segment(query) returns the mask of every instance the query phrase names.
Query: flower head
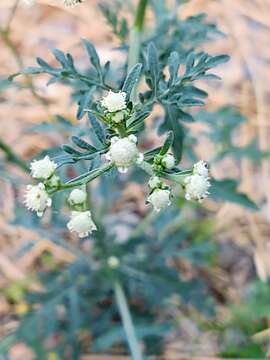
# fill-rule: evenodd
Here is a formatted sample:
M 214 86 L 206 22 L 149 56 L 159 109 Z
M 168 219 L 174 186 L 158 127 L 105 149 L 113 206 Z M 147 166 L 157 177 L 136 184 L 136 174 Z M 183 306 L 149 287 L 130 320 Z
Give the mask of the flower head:
M 201 201 L 209 195 L 208 189 L 211 186 L 208 178 L 197 174 L 195 174 L 185 178 L 185 189 L 186 193 L 185 198 L 188 200 L 192 200 L 192 199 Z
M 57 167 L 57 164 L 53 161 L 51 160 L 49 156 L 45 156 L 43 159 L 39 160 L 34 160 L 30 165 L 31 170 L 31 174 L 33 178 L 42 179 L 46 180 L 47 179 L 51 177 L 51 176 L 55 171 Z
M 70 194 L 68 200 L 71 205 L 77 205 L 82 204 L 86 201 L 87 197 L 87 196 L 86 192 L 80 189 L 73 189 Z
M 106 156 L 108 160 L 112 161 L 118 168 L 119 171 L 124 173 L 127 172 L 128 168 L 134 164 L 139 163 L 143 161 L 143 154 L 139 153 L 136 143 L 137 143 L 137 139 L 135 135 L 130 135 L 124 138 L 113 137 L 111 140 L 111 145 L 109 151 Z
M 162 162 L 162 163 L 166 169 L 172 169 L 175 165 L 175 159 L 173 155 L 171 154 L 167 154 L 163 157 Z
M 69 6 L 74 6 L 83 2 L 85 1 L 83 0 L 64 0 L 63 3 L 64 1 L 64 5 Z
M 118 258 L 114 256 L 110 256 L 107 261 L 108 265 L 110 268 L 114 269 L 118 267 L 119 267 L 120 263 L 120 262 Z
M 93 232 L 91 231 L 97 230 L 97 228 L 91 217 L 91 213 L 88 209 L 88 211 L 81 211 L 83 212 L 77 211 L 72 211 L 71 218 L 67 225 L 68 229 L 72 232 L 77 232 L 79 237 L 83 237 L 87 236 Z
M 149 179 L 148 184 L 151 189 L 159 188 L 158 187 L 163 184 L 162 183 L 161 179 L 157 176 L 153 176 Z
M 205 161 L 201 160 L 200 161 L 193 165 L 193 174 L 201 175 L 202 176 L 207 178 L 209 174 L 209 170 L 208 165 Z
M 101 105 L 109 112 L 116 112 L 121 110 L 126 109 L 127 105 L 126 104 L 126 93 L 124 92 L 117 92 L 109 91 L 109 92 L 101 101 Z
M 42 216 L 44 211 L 46 208 L 51 206 L 51 199 L 48 194 L 43 183 L 39 183 L 39 184 L 34 186 L 30 185 L 27 186 L 27 189 L 25 195 L 25 202 L 24 200 L 25 205 L 28 209 L 32 211 L 36 211 L 38 216 Z
M 169 206 L 171 203 L 171 199 L 170 201 L 171 195 L 171 191 L 167 189 L 155 189 L 152 193 L 148 198 L 147 201 L 151 203 L 154 208 L 154 210 L 158 212 L 162 209 Z

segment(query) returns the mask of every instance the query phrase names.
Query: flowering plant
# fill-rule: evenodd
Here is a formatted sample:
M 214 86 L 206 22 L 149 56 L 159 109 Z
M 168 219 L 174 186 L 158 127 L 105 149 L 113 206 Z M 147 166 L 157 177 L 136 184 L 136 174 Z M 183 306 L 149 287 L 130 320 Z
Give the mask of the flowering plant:
M 73 87 L 73 99 L 78 103 L 77 120 L 87 117 L 89 129 L 83 123 L 70 129 L 76 134 L 71 137 L 72 144 L 63 144 L 56 154 L 48 149 L 46 156 L 32 162 L 30 166 L 32 179 L 38 183 L 27 186 L 25 194 L 25 206 L 41 217 L 49 207 L 55 208 L 55 197 L 65 194 L 71 217 L 64 225 L 82 240 L 89 235 L 94 242 L 90 253 L 85 254 L 80 248 L 65 244 L 77 257 L 77 261 L 66 269 L 49 278 L 45 282 L 54 296 L 48 306 L 58 322 L 67 324 L 71 327 L 65 343 L 73 342 L 70 353 L 73 359 L 79 358 L 80 346 L 75 334 L 78 328 L 86 328 L 92 323 L 93 345 L 90 349 L 103 350 L 126 338 L 133 360 L 143 359 L 143 353 L 138 339 L 145 339 L 146 355 L 149 349 L 148 338 L 161 338 L 170 321 L 159 326 L 157 318 L 158 309 L 166 307 L 174 294 L 183 291 L 182 296 L 192 303 L 192 292 L 199 288 L 197 282 L 186 282 L 179 278 L 177 270 L 166 261 L 167 256 L 176 256 L 181 238 L 188 237 L 193 229 L 178 230 L 184 225 L 173 205 L 177 201 L 183 204 L 185 200 L 201 203 L 213 190 L 214 197 L 224 199 L 222 185 L 227 186 L 226 191 L 232 201 L 245 203 L 252 207 L 252 203 L 242 194 L 236 193 L 236 184 L 220 183 L 215 179 L 211 185 L 209 168 L 206 162 L 191 155 L 193 166 L 183 166 L 185 154 L 191 154 L 189 139 L 193 140 L 185 124 L 194 121 L 194 117 L 188 112 L 189 107 L 203 106 L 207 93 L 195 85 L 198 80 L 219 78 L 209 70 L 229 60 L 227 55 L 212 56 L 196 49 L 210 31 L 218 32 L 214 25 L 205 23 L 204 16 L 193 17 L 183 21 L 178 18 L 177 11 L 180 2 L 176 0 L 176 10 L 170 10 L 163 1 L 139 0 L 133 27 L 128 30 L 126 18 L 120 21 L 110 6 L 102 3 L 101 10 L 113 27 L 113 32 L 119 37 L 124 51 L 128 49 L 126 60 L 119 68 L 113 68 L 110 62 L 102 63 L 93 44 L 87 40 L 82 41 L 90 61 L 90 71 L 81 72 L 76 66 L 72 56 L 56 49 L 53 53 L 59 65 L 54 67 L 41 58 L 37 58 L 38 67 L 30 67 L 10 77 L 11 79 L 20 74 L 49 74 L 49 84 L 60 82 Z M 106 217 L 124 186 L 135 180 L 146 188 L 145 197 L 149 213 L 124 240 L 117 234 L 112 234 L 109 221 Z M 155 27 L 146 38 L 143 33 L 145 12 L 149 5 L 155 17 Z M 163 136 L 158 147 L 150 147 L 146 140 L 150 122 L 157 133 Z M 19 331 L 25 340 L 30 324 L 40 328 L 40 318 L 26 318 Z M 76 312 L 77 320 L 71 321 L 66 313 L 58 317 L 55 298 L 68 310 Z M 125 292 L 139 299 L 133 308 L 138 325 L 133 323 Z M 120 327 L 115 329 L 115 315 L 119 311 L 126 336 Z M 157 105 L 162 108 L 164 115 L 157 118 L 153 115 Z M 146 317 L 144 308 L 140 304 L 141 297 L 150 309 Z M 71 178 L 64 172 L 66 168 L 78 175 Z M 111 289 L 115 295 L 117 311 L 111 298 Z M 85 297 L 93 302 L 90 310 L 85 302 Z M 180 42 L 179 28 L 185 34 Z M 56 290 L 60 288 L 65 290 L 60 296 Z M 199 261 L 199 257 L 192 256 L 192 261 Z M 100 310 L 98 315 L 91 310 L 94 308 Z M 156 327 L 148 326 L 154 319 Z M 35 294 L 40 300 L 45 294 Z M 106 311 L 102 311 L 105 302 L 107 306 Z M 62 357 L 65 350 L 59 348 Z M 66 1 L 68 5 L 77 1 Z M 151 229 L 149 235 L 145 229 Z M 112 326 L 112 332 L 106 332 Z M 119 216 L 117 222 L 122 223 Z

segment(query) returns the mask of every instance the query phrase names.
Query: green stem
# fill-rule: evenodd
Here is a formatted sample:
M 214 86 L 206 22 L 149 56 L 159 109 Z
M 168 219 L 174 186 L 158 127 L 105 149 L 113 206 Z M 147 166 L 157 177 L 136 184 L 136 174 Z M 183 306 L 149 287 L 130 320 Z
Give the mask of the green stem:
M 129 309 L 126 297 L 122 286 L 118 279 L 114 283 L 114 289 L 116 300 L 120 313 L 122 321 L 126 335 L 128 343 L 133 360 L 143 360 L 143 356 L 139 346 L 134 327 Z
M 9 146 L 0 139 L 0 148 L 6 155 L 7 156 L 7 160 L 15 164 L 20 167 L 23 171 L 29 172 L 30 171 L 28 166 L 27 163 L 18 157 Z
M 140 0 L 138 5 L 137 8 L 134 25 L 133 29 L 131 29 L 129 41 L 128 67 L 128 70 L 132 68 L 135 64 L 139 62 L 140 49 L 142 32 L 143 32 L 144 22 L 145 12 L 148 0 Z

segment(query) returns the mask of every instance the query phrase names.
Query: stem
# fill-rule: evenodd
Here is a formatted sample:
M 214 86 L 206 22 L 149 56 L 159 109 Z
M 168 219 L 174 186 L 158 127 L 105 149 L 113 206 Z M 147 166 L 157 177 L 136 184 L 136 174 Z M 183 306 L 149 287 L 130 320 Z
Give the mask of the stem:
M 126 297 L 123 288 L 121 284 L 118 280 L 115 280 L 114 285 L 114 289 L 116 300 L 120 313 L 122 321 L 126 335 L 128 343 L 133 360 L 143 360 L 143 356 L 139 346 L 131 316 Z
M 138 63 L 139 59 L 141 40 L 141 36 L 143 31 L 144 23 L 145 12 L 148 0 L 140 0 L 138 5 L 137 8 L 134 25 L 133 29 L 131 29 L 129 41 L 128 67 L 128 71 L 129 70 L 137 63 Z

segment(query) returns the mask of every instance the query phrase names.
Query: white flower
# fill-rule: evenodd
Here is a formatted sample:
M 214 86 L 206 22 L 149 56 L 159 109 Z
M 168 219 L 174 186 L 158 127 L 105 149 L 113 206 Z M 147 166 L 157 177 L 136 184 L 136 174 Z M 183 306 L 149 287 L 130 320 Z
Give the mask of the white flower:
M 87 197 L 87 196 L 86 192 L 80 189 L 75 189 L 73 190 L 72 190 L 69 196 L 68 200 L 71 205 L 76 204 L 74 205 L 82 204 L 86 201 Z
M 88 211 L 81 211 L 83 212 L 77 211 L 72 211 L 71 218 L 67 225 L 68 229 L 72 232 L 77 232 L 79 237 L 84 237 L 92 233 L 92 231 L 97 230 L 97 228 L 91 217 L 91 213 L 88 209 Z
M 209 181 L 206 177 L 197 174 L 193 175 L 192 175 L 185 178 L 185 189 L 186 193 L 185 197 L 188 201 L 192 199 L 201 201 L 208 196 L 209 192 L 208 191 L 209 187 L 211 186 Z
M 25 205 L 28 209 L 32 211 L 36 211 L 38 216 L 42 216 L 44 211 L 47 207 L 50 207 L 52 202 L 51 199 L 45 189 L 45 187 L 43 183 L 39 183 L 39 184 L 34 186 L 30 185 L 27 186 L 27 190 L 25 194 L 25 202 L 24 200 Z
M 113 269 L 117 268 L 120 264 L 119 260 L 118 258 L 114 256 L 110 256 L 107 261 L 109 267 L 113 268 Z
M 158 188 L 161 184 L 162 183 L 159 177 L 158 176 L 154 176 L 150 178 L 148 182 L 149 187 L 152 189 Z
M 154 210 L 158 212 L 162 209 L 169 206 L 171 203 L 171 199 L 170 201 L 171 194 L 170 190 L 157 189 L 152 192 L 152 194 L 148 197 L 147 201 L 151 203 L 154 208 Z
M 69 6 L 74 6 L 83 2 L 85 1 L 83 0 L 64 0 L 63 3 L 64 1 L 64 5 Z
M 113 122 L 118 124 L 119 123 L 124 120 L 124 116 L 125 117 L 123 112 L 121 111 L 116 112 L 112 117 L 112 120 Z
M 143 161 L 143 155 L 138 150 L 136 145 L 137 139 L 135 135 L 130 135 L 124 138 L 113 137 L 111 140 L 111 145 L 109 151 L 106 155 L 106 158 L 114 163 L 117 167 L 119 171 L 123 173 L 127 172 L 128 168 L 129 167 L 136 163 L 138 164 Z
M 126 93 L 124 92 L 117 92 L 109 91 L 109 92 L 101 101 L 101 105 L 106 108 L 108 112 L 114 112 L 126 109 Z
M 193 170 L 193 174 L 201 175 L 202 176 L 206 178 L 208 178 L 209 172 L 208 166 L 206 162 L 202 160 L 200 160 L 200 161 L 195 164 L 194 163 Z
M 31 174 L 33 178 L 44 179 L 46 180 L 47 179 L 54 173 L 57 167 L 57 164 L 53 161 L 51 160 L 49 156 L 45 156 L 43 159 L 39 160 L 34 160 L 30 165 L 31 170 Z
M 175 159 L 173 155 L 171 154 L 167 154 L 163 157 L 162 162 L 163 166 L 164 165 L 166 169 L 172 169 L 175 165 Z

